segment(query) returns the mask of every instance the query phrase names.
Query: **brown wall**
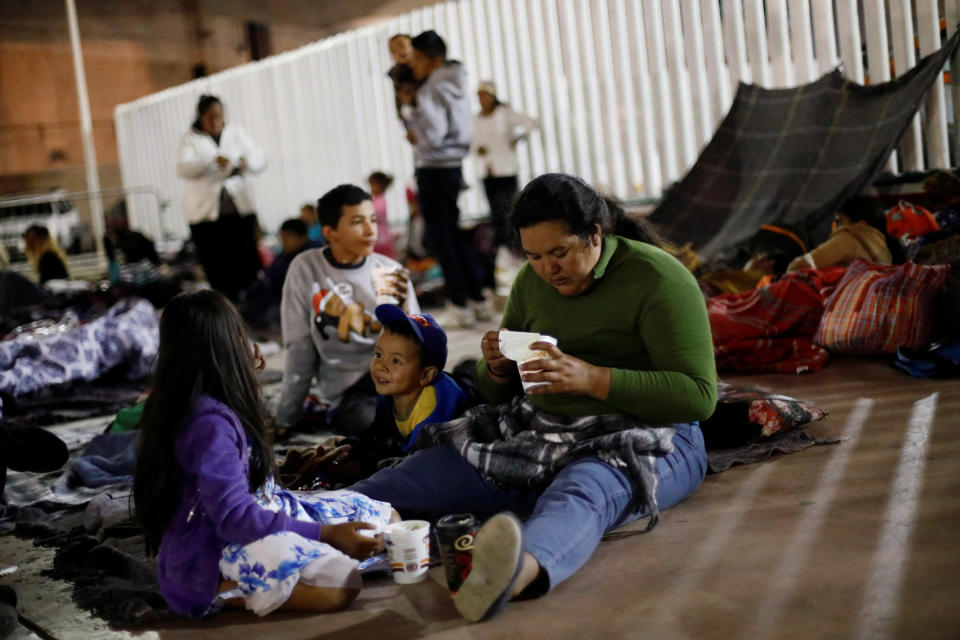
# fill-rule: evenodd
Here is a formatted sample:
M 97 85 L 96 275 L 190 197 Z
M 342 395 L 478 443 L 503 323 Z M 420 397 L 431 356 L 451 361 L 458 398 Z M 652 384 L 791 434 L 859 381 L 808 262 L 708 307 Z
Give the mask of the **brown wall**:
M 250 61 L 245 25 L 249 20 L 268 24 L 273 54 L 296 48 L 340 31 L 429 4 L 436 0 L 235 0 L 229 3 L 213 0 L 76 0 L 95 144 L 103 189 L 120 186 L 113 112 L 115 106 L 191 80 L 193 66 L 202 62 L 209 74 Z M 86 190 L 76 88 L 63 0 L 0 0 L 0 195 L 59 187 L 74 191 Z

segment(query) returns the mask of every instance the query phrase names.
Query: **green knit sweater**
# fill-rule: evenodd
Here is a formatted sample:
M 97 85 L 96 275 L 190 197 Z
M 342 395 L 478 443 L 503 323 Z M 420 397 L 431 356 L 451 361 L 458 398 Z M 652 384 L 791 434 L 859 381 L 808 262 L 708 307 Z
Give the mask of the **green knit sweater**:
M 612 368 L 610 391 L 605 402 L 583 395 L 556 394 L 528 396 L 534 405 L 545 412 L 569 416 L 627 413 L 651 424 L 697 421 L 709 418 L 716 404 L 717 380 L 710 329 L 704 299 L 692 274 L 672 256 L 650 245 L 616 236 L 605 237 L 602 254 L 594 270 L 594 283 L 584 292 L 573 297 L 562 296 L 527 264 L 521 268 L 508 299 L 501 326 L 511 330 L 537 332 L 557 337 L 560 350 L 593 365 Z M 510 383 L 499 384 L 490 378 L 483 358 L 476 365 L 480 390 L 487 402 L 502 403 L 522 392 L 516 368 Z

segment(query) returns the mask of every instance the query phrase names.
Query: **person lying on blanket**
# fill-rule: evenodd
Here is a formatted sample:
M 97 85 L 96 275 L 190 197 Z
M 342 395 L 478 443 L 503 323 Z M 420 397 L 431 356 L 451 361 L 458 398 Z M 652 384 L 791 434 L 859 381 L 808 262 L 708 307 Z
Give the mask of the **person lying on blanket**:
M 810 251 L 794 259 L 787 267 L 787 271 L 810 268 L 819 269 L 834 265 L 846 266 L 858 258 L 881 264 L 892 265 L 892 256 L 886 236 L 878 227 L 884 224 L 883 211 L 874 199 L 866 196 L 856 196 L 844 202 L 836 213 L 834 228 L 828 239 Z
M 251 341 L 238 312 L 223 294 L 208 289 L 182 293 L 167 303 L 160 321 L 160 340 L 154 387 L 144 406 L 133 491 L 136 514 L 144 526 L 147 555 L 156 554 L 159 588 L 171 611 L 200 618 L 216 611 L 222 603 L 245 607 L 262 616 L 278 608 L 318 612 L 336 611 L 349 605 L 362 587 L 357 564 L 383 547 L 382 538 L 362 534 L 361 529 L 380 529 L 399 518 L 389 505 L 349 491 L 293 492 L 282 490 L 274 482 L 275 463 L 256 374 L 265 365 L 257 347 Z
M 513 284 L 501 325 L 504 329 L 545 334 L 558 340 L 532 344 L 548 355 L 518 367 L 500 352 L 498 331 L 487 332 L 481 340 L 482 359 L 477 363 L 478 385 L 487 404 L 470 409 L 459 420 L 423 426 L 411 457 L 350 487 L 358 493 L 389 502 L 401 513 L 432 517 L 453 512 L 496 513 L 476 535 L 471 571 L 453 598 L 460 613 L 472 622 L 491 618 L 512 598 L 541 596 L 572 575 L 589 559 L 605 532 L 646 516 L 649 528 L 656 524 L 658 513 L 692 494 L 703 478 L 708 462 L 698 422 L 714 412 L 717 381 L 706 308 L 694 277 L 676 259 L 647 242 L 645 228 L 576 177 L 551 173 L 531 181 L 519 196 L 509 220 L 528 260 Z M 533 513 L 523 525 L 508 510 Z M 540 385 L 523 394 L 521 381 Z

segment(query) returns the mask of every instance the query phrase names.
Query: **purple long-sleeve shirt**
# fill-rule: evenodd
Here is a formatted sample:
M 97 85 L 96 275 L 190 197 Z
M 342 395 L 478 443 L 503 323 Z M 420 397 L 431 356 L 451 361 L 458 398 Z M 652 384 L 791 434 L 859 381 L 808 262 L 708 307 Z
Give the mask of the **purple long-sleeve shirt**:
M 179 506 L 163 535 L 158 555 L 158 575 L 160 590 L 171 609 L 178 614 L 199 617 L 207 613 L 215 597 L 220 580 L 219 562 L 223 548 L 232 543 L 243 545 L 279 531 L 292 531 L 308 539 L 319 540 L 321 528 L 319 523 L 299 521 L 281 512 L 270 511 L 260 506 L 250 492 L 248 479 L 249 455 L 245 434 L 237 415 L 224 404 L 208 396 L 200 396 L 193 414 L 175 443 L 175 456 L 182 473 L 182 486 Z

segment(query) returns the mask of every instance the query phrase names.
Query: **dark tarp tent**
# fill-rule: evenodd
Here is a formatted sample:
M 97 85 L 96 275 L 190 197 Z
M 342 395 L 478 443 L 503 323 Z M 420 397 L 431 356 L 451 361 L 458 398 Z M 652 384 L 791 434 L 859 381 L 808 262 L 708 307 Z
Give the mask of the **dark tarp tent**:
M 816 243 L 827 237 L 835 210 L 841 203 L 867 186 L 881 173 L 889 157 L 958 42 L 959 30 L 936 52 L 923 58 L 918 65 L 892 82 L 867 86 L 851 83 L 836 70 L 805 86 L 772 90 L 741 83 L 730 110 L 686 177 L 666 191 L 662 200 L 649 219 L 663 227 L 669 238 L 679 243 L 690 242 L 703 257 L 711 258 L 749 239 L 764 224 L 785 224 L 806 230 L 808 237 Z

